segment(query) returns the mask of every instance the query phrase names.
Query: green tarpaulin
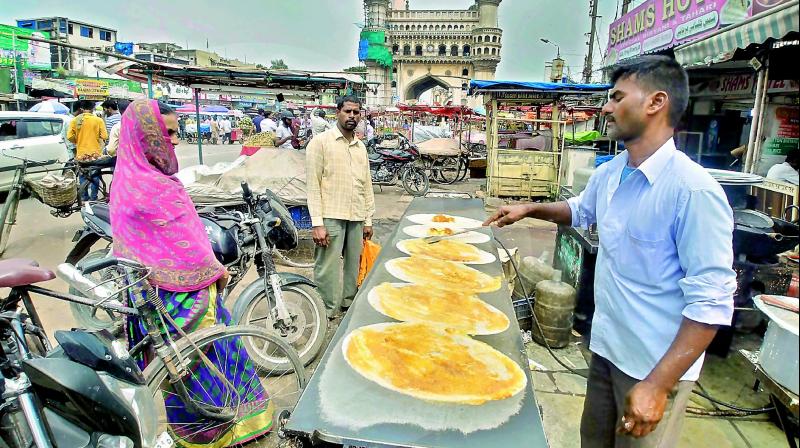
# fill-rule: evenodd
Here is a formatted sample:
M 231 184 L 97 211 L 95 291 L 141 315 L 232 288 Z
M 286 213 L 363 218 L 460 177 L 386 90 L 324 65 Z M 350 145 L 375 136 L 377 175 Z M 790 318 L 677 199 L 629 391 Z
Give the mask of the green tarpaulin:
M 360 59 L 365 60 L 374 61 L 380 65 L 389 68 L 393 67 L 393 60 L 391 52 L 385 43 L 385 32 L 381 31 L 362 31 L 360 35 L 360 41 L 362 42 L 366 41 L 368 47 L 366 53 L 366 57 Z

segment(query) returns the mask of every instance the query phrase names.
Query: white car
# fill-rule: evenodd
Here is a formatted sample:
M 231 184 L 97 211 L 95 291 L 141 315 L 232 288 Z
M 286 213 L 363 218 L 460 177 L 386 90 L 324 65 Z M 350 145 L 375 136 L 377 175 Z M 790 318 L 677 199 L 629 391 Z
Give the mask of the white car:
M 66 134 L 71 116 L 42 113 L 9 111 L 0 111 L 0 191 L 8 191 L 13 181 L 16 167 L 22 164 L 21 158 L 29 161 L 28 169 L 38 171 L 44 168 L 58 169 L 71 158 L 66 142 Z M 44 177 L 46 172 L 26 174 L 26 179 L 36 179 Z

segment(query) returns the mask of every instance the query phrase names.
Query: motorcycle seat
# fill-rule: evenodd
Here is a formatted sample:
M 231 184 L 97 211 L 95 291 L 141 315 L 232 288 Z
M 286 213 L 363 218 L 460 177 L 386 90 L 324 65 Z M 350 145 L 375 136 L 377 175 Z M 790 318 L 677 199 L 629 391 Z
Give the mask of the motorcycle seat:
M 28 259 L 7 259 L 5 260 L 0 260 L 0 287 L 7 287 L 11 288 L 21 286 L 33 284 L 54 279 L 55 275 L 52 271 L 39 267 L 36 261 Z

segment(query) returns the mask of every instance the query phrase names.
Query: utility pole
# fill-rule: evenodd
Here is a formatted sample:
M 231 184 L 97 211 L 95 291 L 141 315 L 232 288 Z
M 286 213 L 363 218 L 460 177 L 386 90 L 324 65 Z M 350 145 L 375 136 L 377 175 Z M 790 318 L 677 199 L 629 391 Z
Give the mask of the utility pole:
M 589 37 L 588 48 L 583 71 L 583 83 L 590 83 L 592 74 L 592 64 L 593 50 L 596 32 L 596 27 L 597 11 L 599 0 L 590 0 L 590 5 L 591 29 Z

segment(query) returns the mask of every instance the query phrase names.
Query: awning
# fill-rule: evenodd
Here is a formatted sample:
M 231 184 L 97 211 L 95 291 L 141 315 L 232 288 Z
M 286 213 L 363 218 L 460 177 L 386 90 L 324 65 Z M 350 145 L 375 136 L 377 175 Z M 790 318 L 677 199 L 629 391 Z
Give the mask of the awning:
M 738 24 L 723 29 L 718 32 L 700 40 L 676 47 L 674 51 L 676 60 L 684 67 L 707 65 L 726 61 L 732 58 L 737 49 L 744 49 L 753 44 L 760 44 L 765 42 L 769 39 L 780 39 L 790 32 L 800 32 L 800 8 L 798 1 L 793 1 L 767 11 Z

